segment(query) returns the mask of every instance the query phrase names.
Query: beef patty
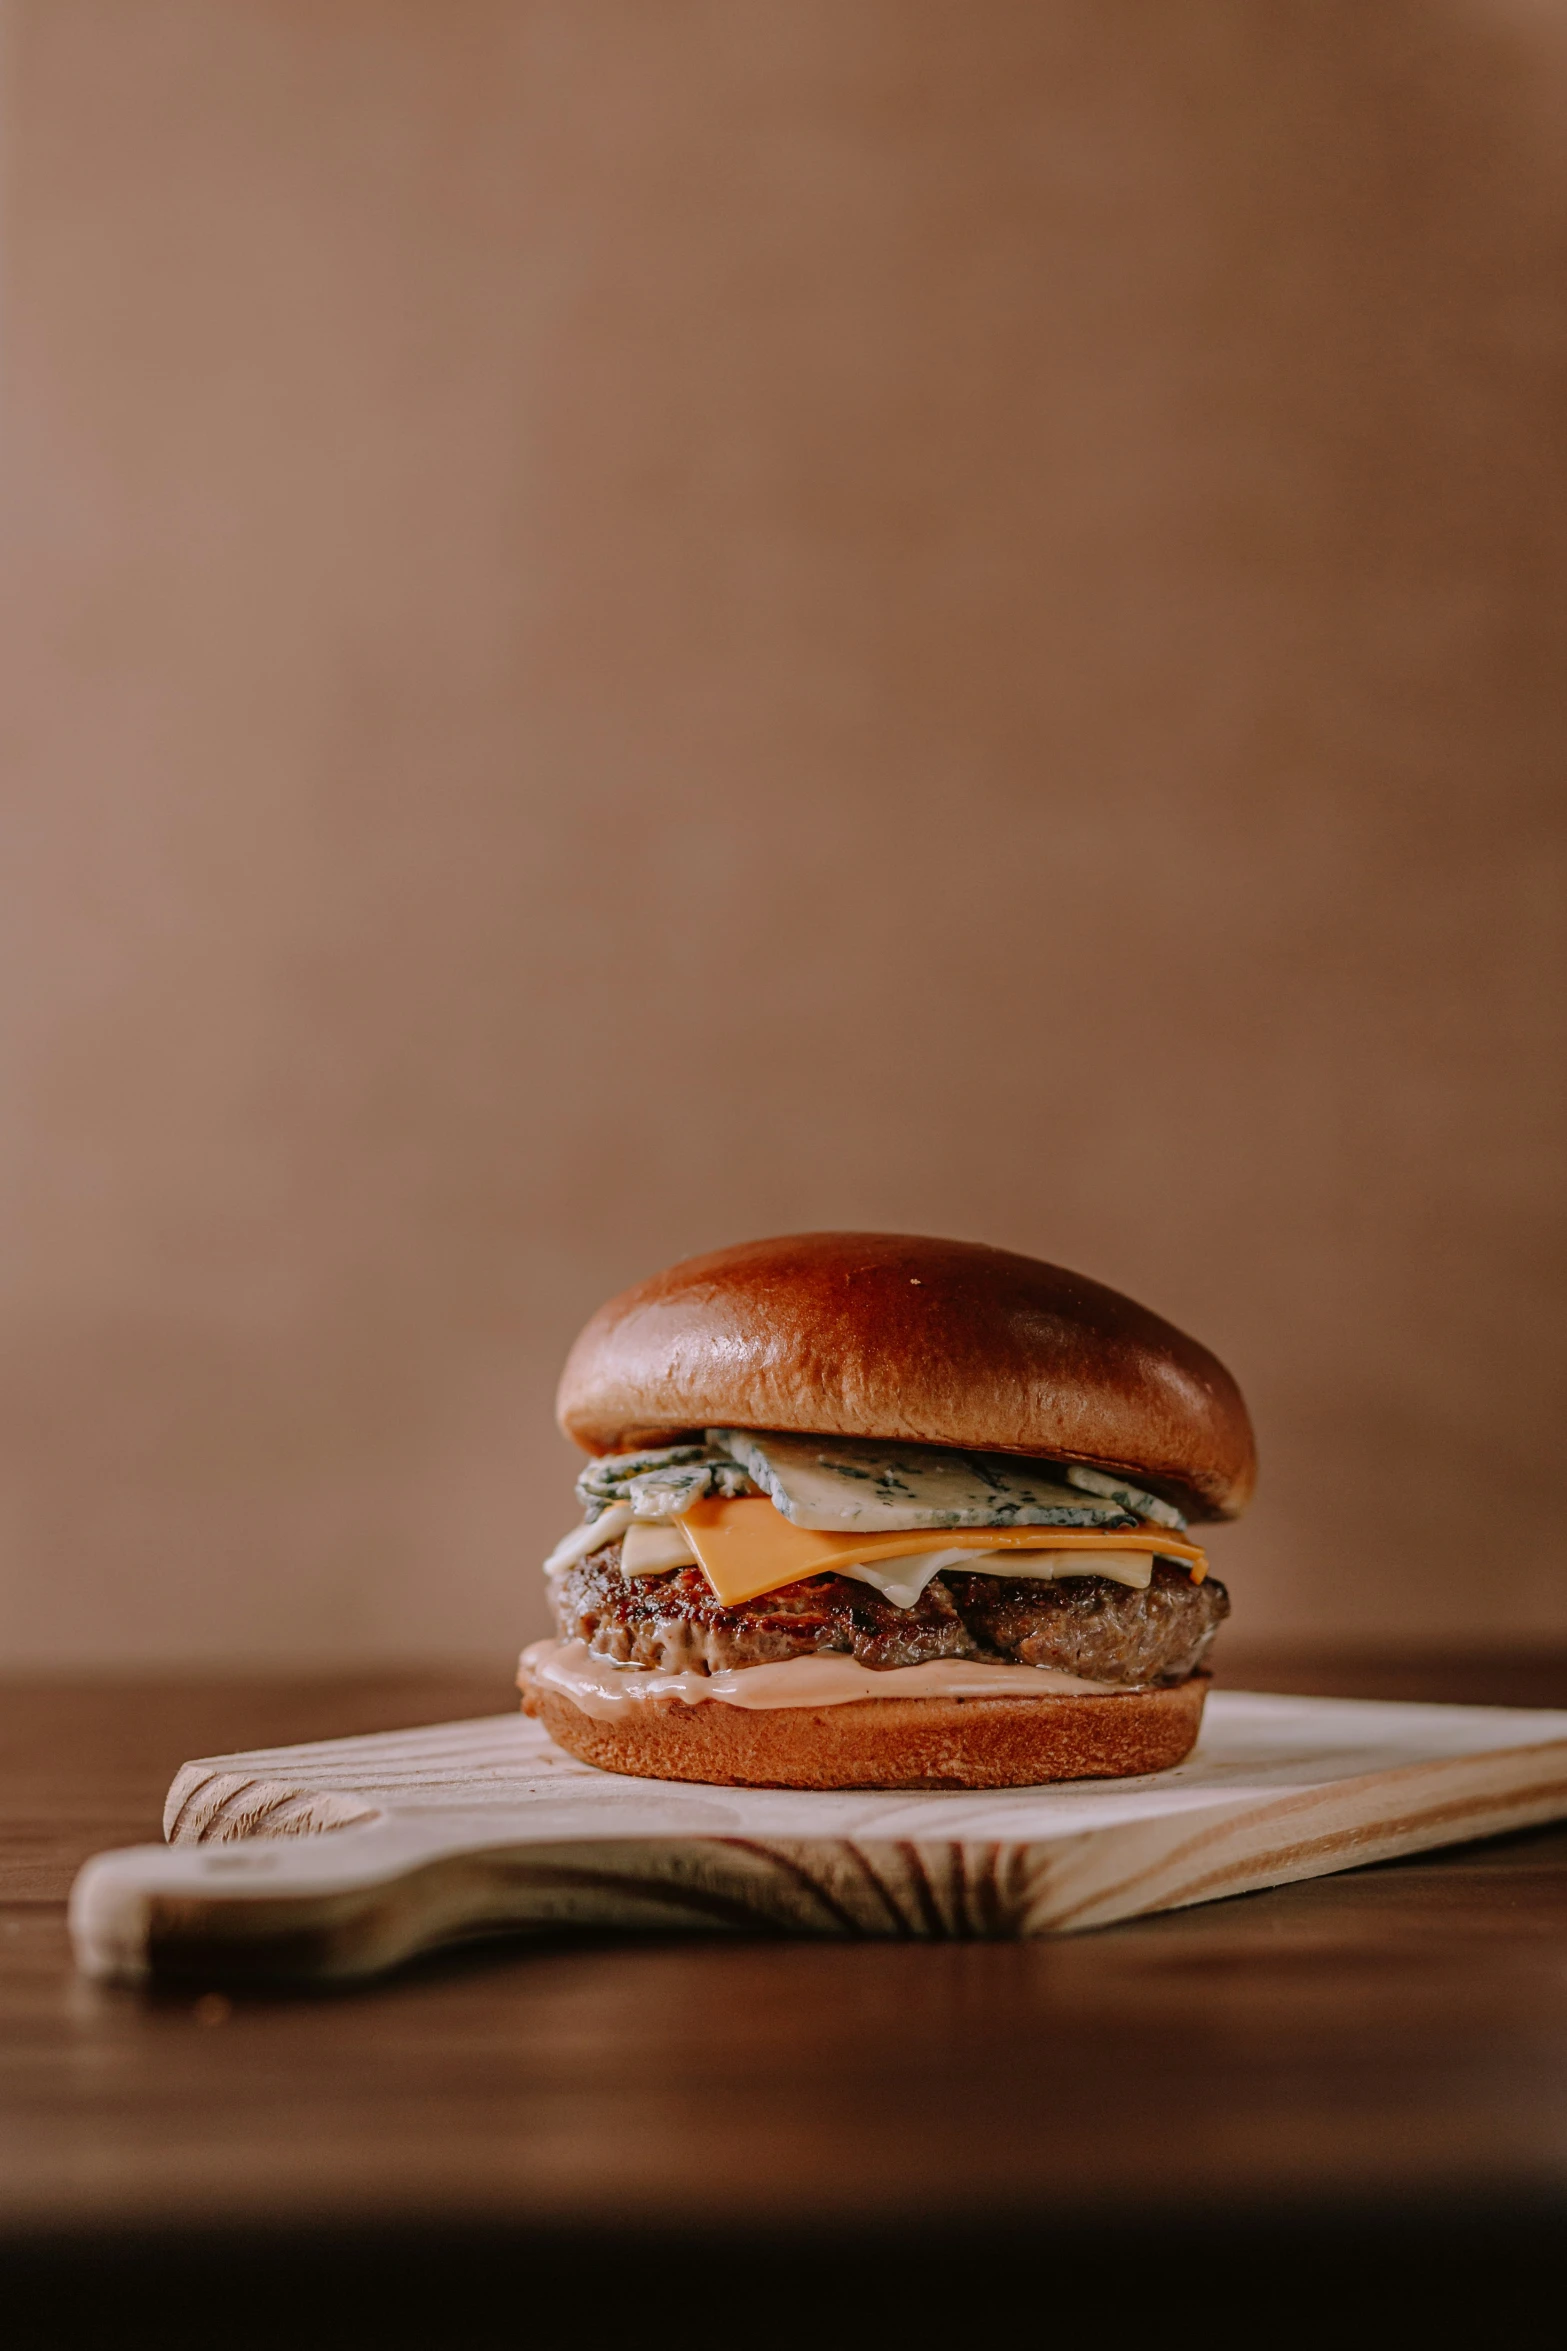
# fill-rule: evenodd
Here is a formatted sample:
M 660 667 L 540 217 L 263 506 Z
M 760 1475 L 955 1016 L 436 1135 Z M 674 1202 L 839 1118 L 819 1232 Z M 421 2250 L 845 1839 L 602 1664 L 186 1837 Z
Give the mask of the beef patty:
M 1194 1585 L 1183 1568 L 1156 1561 L 1150 1586 L 1142 1592 L 1096 1575 L 1049 1581 L 950 1571 L 934 1576 L 914 1606 L 900 1609 L 869 1585 L 837 1574 L 821 1574 L 731 1608 L 720 1605 L 699 1568 L 629 1582 L 620 1572 L 620 1546 L 613 1543 L 554 1579 L 553 1597 L 561 1638 L 582 1638 L 596 1654 L 629 1666 L 705 1672 L 779 1662 L 825 1652 L 849 1654 L 868 1668 L 883 1670 L 949 1658 L 1046 1666 L 1120 1686 L 1182 1681 L 1198 1667 L 1230 1607 L 1226 1590 L 1213 1577 Z

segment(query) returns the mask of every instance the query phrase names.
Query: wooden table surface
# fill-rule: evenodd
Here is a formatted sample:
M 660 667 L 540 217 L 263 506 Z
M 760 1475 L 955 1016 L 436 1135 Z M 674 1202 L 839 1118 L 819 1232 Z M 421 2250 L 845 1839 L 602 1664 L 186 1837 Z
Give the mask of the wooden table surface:
M 1315 2247 L 1378 2225 L 1449 2247 L 1455 2228 L 1558 2231 L 1567 2203 L 1567 1826 L 1300 1885 L 1064 1940 L 964 1945 L 671 1941 L 484 1950 L 329 1999 L 137 1994 L 89 1987 L 71 1973 L 63 1906 L 73 1871 L 94 1850 L 155 1838 L 166 1782 L 185 1756 L 502 1710 L 509 1692 L 496 1678 L 9 1688 L 0 1701 L 0 2255 L 0 2272 L 60 2300 L 90 2274 L 132 2315 L 147 2281 L 222 2255 L 227 2277 L 350 2246 L 383 2277 L 440 2244 L 465 2275 L 547 2245 L 659 2247 L 679 2267 L 719 2238 L 730 2250 L 806 2230 L 841 2247 L 995 2237 L 1101 2248 L 1126 2236 L 1232 2245 L 1241 2226 L 1307 2231 Z M 1567 1658 L 1491 1659 L 1483 1668 L 1231 1656 L 1233 1685 L 1567 1706 Z

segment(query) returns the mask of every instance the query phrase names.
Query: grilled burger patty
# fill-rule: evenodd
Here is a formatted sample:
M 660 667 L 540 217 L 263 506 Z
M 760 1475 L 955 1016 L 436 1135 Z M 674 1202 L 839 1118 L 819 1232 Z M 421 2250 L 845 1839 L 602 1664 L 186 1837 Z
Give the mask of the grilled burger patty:
M 819 1575 L 731 1608 L 720 1605 L 699 1568 L 631 1581 L 621 1576 L 619 1543 L 598 1551 L 554 1580 L 554 1602 L 561 1638 L 582 1638 L 594 1653 L 629 1666 L 705 1672 L 779 1662 L 825 1652 L 849 1654 L 866 1667 L 883 1670 L 948 1658 L 1045 1666 L 1116 1685 L 1181 1682 L 1198 1667 L 1230 1607 L 1225 1588 L 1211 1577 L 1194 1585 L 1185 1570 L 1156 1561 L 1150 1586 L 1142 1592 L 1095 1575 L 1048 1581 L 951 1571 L 934 1576 L 914 1606 L 900 1609 L 867 1584 L 836 1574 Z

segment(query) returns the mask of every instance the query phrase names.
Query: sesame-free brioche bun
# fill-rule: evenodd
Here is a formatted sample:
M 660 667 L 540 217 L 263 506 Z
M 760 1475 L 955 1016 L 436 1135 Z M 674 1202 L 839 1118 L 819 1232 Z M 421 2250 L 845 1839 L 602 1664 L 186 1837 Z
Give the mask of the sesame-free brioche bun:
M 691 1705 L 677 1697 L 627 1706 L 623 1719 L 601 1720 L 533 1677 L 525 1658 L 519 1676 L 524 1711 L 538 1718 L 556 1744 L 586 1763 L 621 1774 L 721 1784 L 817 1789 L 860 1787 L 998 1788 L 1080 1778 L 1133 1776 L 1168 1769 L 1186 1760 L 1198 1736 L 1209 1677 L 1201 1672 L 1172 1687 L 1083 1696 L 868 1699 L 843 1704 L 750 1710 L 712 1701 Z
M 712 1426 L 886 1440 L 1035 1456 L 1120 1472 L 1204 1519 L 1235 1517 L 1255 1486 L 1255 1445 L 1246 1407 L 1232 1376 L 1204 1346 L 1121 1294 L 1068 1270 L 988 1245 L 907 1235 L 825 1232 L 754 1241 L 684 1261 L 618 1295 L 595 1313 L 571 1349 L 557 1396 L 560 1426 L 594 1455 L 668 1442 Z

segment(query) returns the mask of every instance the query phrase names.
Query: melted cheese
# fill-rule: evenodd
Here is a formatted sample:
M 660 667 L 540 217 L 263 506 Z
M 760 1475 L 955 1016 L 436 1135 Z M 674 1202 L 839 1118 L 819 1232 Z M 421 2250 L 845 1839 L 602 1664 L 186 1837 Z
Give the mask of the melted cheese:
M 560 1541 L 544 1562 L 545 1575 L 571 1567 L 598 1550 L 621 1538 L 634 1522 L 630 1504 L 618 1504 L 603 1511 L 597 1519 L 578 1527 Z
M 894 1559 L 901 1562 L 921 1552 L 981 1554 L 998 1551 L 1144 1553 L 1186 1562 L 1197 1582 L 1207 1573 L 1201 1548 L 1161 1528 L 1100 1530 L 1053 1527 L 932 1528 L 923 1534 L 906 1531 L 873 1535 L 820 1533 L 790 1524 L 766 1499 L 701 1500 L 677 1521 L 721 1605 L 732 1606 L 811 1576 Z
M 634 1522 L 623 1535 L 620 1564 L 622 1575 L 629 1580 L 657 1576 L 695 1564 L 695 1557 L 685 1536 L 678 1525 Z
M 840 1565 L 837 1572 L 869 1584 L 900 1609 L 915 1606 L 930 1580 L 946 1570 L 965 1570 L 994 1576 L 1046 1580 L 1056 1580 L 1097 1575 L 1140 1591 L 1150 1587 L 1155 1555 L 1124 1550 L 1076 1552 L 1045 1550 L 992 1551 L 977 1561 L 971 1552 L 948 1547 L 936 1552 L 909 1555 L 875 1564 Z

